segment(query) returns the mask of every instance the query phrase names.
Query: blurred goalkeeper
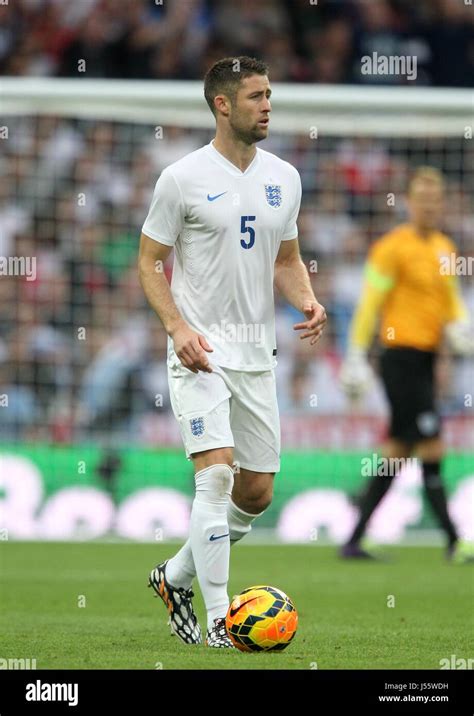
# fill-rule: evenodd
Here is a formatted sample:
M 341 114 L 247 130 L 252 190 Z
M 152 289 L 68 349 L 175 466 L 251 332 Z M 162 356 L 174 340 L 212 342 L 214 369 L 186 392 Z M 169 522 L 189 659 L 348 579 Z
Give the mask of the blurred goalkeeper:
M 447 557 L 457 563 L 471 560 L 449 516 L 446 497 L 440 474 L 444 449 L 440 434 L 440 419 L 435 406 L 434 371 L 436 353 L 445 338 L 454 354 L 463 355 L 474 354 L 474 338 L 470 330 L 468 314 L 461 297 L 456 276 L 443 271 L 443 265 L 452 265 L 449 259 L 457 251 L 452 241 L 438 230 L 443 210 L 444 184 L 442 175 L 435 168 L 421 167 L 415 172 L 408 189 L 409 223 L 398 226 L 375 242 L 370 251 L 365 270 L 365 285 L 350 328 L 348 353 L 341 371 L 341 383 L 350 400 L 359 401 L 374 378 L 367 356 L 379 317 L 380 321 L 379 337 L 383 347 L 380 362 L 381 376 L 390 407 L 390 426 L 387 440 L 382 449 L 383 457 L 403 459 L 414 455 L 421 461 L 424 487 L 427 498 L 447 538 Z M 349 540 L 341 549 L 341 556 L 348 558 L 372 558 L 360 545 L 360 541 L 372 515 L 392 484 L 394 476 L 376 476 L 372 477 L 363 499 L 357 524 Z

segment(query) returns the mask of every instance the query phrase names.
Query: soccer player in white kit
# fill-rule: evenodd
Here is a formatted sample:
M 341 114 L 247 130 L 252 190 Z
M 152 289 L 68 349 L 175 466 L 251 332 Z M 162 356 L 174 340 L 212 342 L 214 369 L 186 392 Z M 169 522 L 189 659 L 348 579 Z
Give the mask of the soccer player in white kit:
M 216 120 L 216 136 L 210 143 L 167 167 L 158 178 L 149 212 L 142 229 L 139 262 L 140 280 L 148 300 L 168 334 L 167 362 L 172 409 L 179 423 L 187 457 L 194 462 L 196 490 L 191 513 L 189 539 L 176 555 L 153 568 L 148 581 L 167 606 L 171 630 L 186 643 L 202 643 L 201 630 L 192 606 L 192 581 L 196 575 L 207 610 L 207 646 L 234 648 L 224 627 L 227 608 L 230 546 L 250 531 L 252 523 L 268 506 L 272 499 L 274 476 L 280 469 L 280 430 L 274 371 L 276 363 L 274 284 L 289 303 L 301 311 L 305 319 L 293 327 L 314 345 L 320 336 L 326 321 L 325 308 L 316 301 L 307 271 L 299 252 L 296 223 L 301 199 L 301 180 L 295 167 L 254 145 L 268 136 L 271 92 L 266 64 L 250 57 L 224 58 L 213 65 L 205 76 L 204 95 Z M 161 267 L 175 247 L 171 289 Z

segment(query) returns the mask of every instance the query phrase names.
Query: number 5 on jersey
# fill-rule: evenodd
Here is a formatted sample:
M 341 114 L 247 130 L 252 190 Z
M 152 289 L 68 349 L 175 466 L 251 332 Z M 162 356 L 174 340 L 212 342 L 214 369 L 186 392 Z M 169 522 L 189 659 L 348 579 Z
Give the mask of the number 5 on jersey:
M 255 229 L 251 226 L 246 226 L 247 222 L 255 221 L 257 217 L 253 216 L 241 216 L 241 234 L 249 233 L 250 237 L 247 242 L 243 239 L 241 239 L 240 243 L 243 249 L 250 249 L 254 245 L 255 239 Z

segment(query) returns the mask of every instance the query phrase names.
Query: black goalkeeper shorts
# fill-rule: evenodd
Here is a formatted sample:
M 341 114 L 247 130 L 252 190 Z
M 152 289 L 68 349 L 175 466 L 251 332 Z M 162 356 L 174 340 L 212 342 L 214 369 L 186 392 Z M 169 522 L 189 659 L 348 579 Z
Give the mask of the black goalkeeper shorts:
M 435 405 L 434 370 L 436 354 L 411 348 L 385 348 L 380 359 L 381 377 L 390 406 L 391 418 L 388 436 L 407 442 L 412 443 L 437 437 L 440 433 L 440 418 Z

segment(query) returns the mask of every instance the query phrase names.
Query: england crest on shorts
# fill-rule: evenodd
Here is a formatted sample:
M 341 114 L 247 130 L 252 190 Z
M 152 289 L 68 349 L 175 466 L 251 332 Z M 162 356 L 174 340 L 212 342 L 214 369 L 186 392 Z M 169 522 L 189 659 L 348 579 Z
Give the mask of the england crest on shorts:
M 194 418 L 190 419 L 190 425 L 193 436 L 197 437 L 201 437 L 204 433 L 204 417 Z
M 266 198 L 268 203 L 271 207 L 276 208 L 280 207 L 282 203 L 282 196 L 281 185 L 265 184 L 265 190 Z

